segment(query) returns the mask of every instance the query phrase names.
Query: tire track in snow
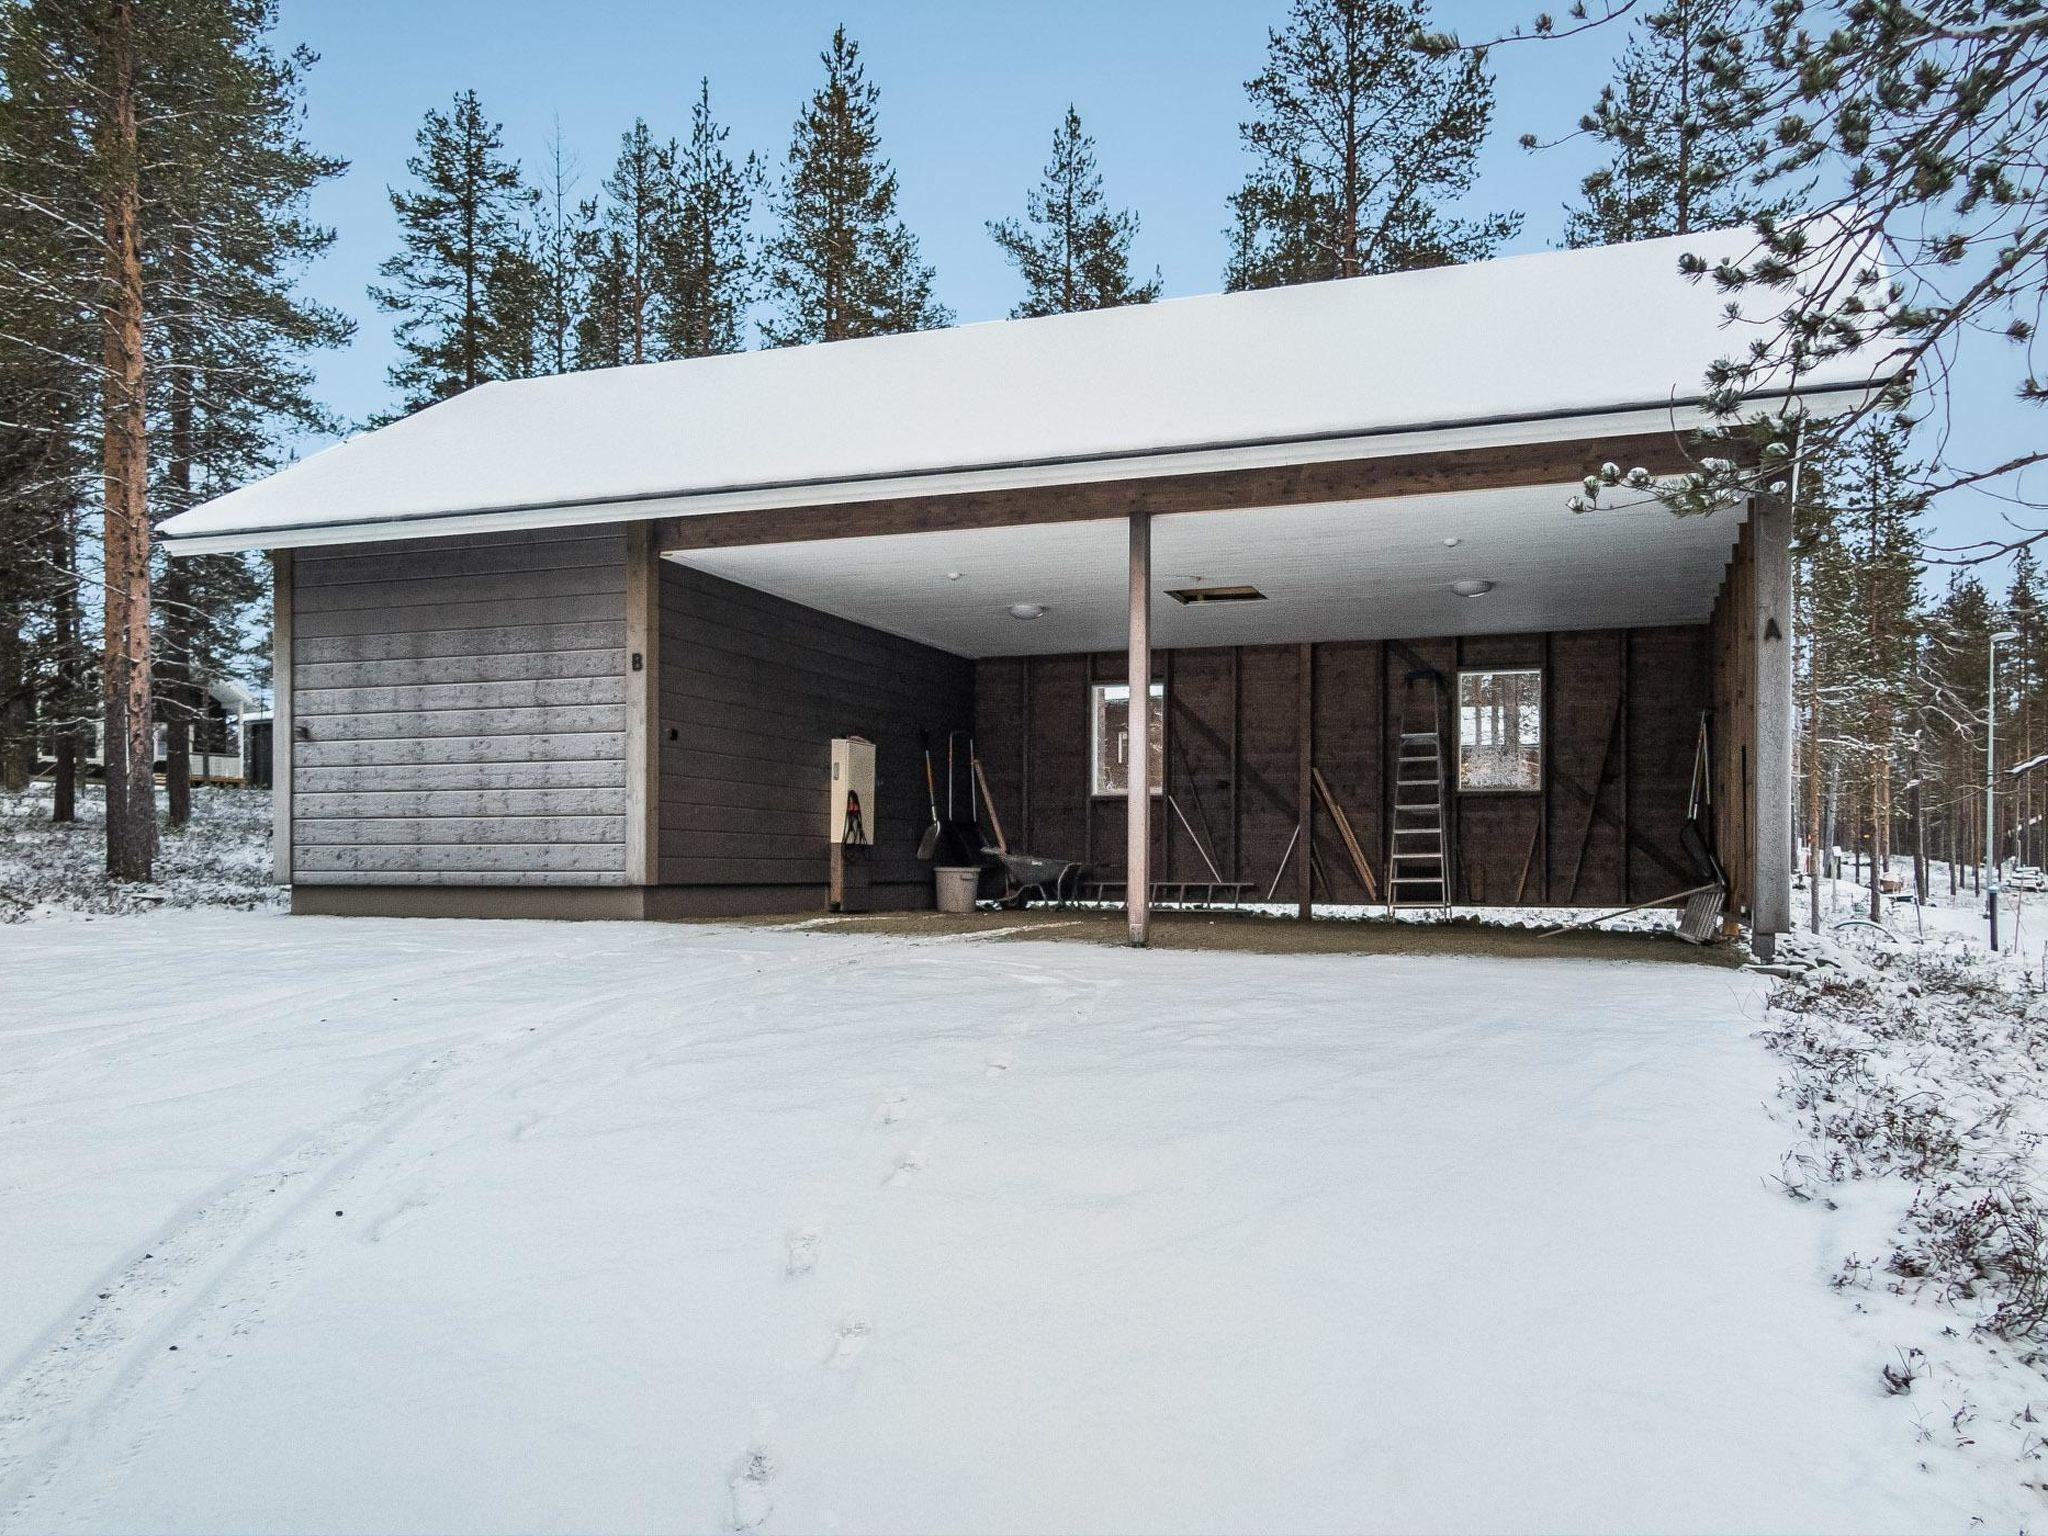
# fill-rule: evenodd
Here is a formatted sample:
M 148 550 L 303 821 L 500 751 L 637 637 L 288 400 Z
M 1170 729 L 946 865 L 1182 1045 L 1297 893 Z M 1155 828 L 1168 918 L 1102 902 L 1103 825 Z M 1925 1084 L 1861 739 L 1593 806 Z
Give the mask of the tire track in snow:
M 308 1260 L 310 1248 L 283 1240 L 342 1184 L 432 1110 L 503 1100 L 535 1057 L 587 1028 L 631 1017 L 618 1006 L 639 992 L 636 979 L 580 996 L 573 1015 L 553 1028 L 535 1027 L 458 1047 L 436 1049 L 372 1090 L 361 1104 L 293 1141 L 190 1205 L 137 1258 L 106 1275 L 54 1331 L 0 1385 L 0 1531 L 33 1524 L 33 1505 L 65 1471 L 71 1451 L 83 1451 L 162 1371 L 180 1372 L 140 1431 L 109 1463 L 125 1467 L 154 1437 L 154 1429 L 203 1379 L 207 1359 L 232 1358 L 234 1342 L 254 1331 L 272 1298 Z M 193 1336 L 201 1316 L 226 1317 L 225 1332 L 210 1350 L 180 1349 L 174 1339 Z M 718 1005 L 752 979 L 750 971 L 731 984 L 705 993 L 700 974 L 689 999 L 691 1010 Z M 752 964 L 756 951 L 691 947 L 687 958 Z M 482 1082 L 464 1082 L 437 1097 L 437 1089 L 468 1067 L 490 1064 L 500 1067 Z M 506 987 L 506 955 L 496 953 L 489 964 Z M 89 1509 L 116 1479 L 102 1479 L 87 1503 Z M 361 991 L 388 992 L 388 981 Z

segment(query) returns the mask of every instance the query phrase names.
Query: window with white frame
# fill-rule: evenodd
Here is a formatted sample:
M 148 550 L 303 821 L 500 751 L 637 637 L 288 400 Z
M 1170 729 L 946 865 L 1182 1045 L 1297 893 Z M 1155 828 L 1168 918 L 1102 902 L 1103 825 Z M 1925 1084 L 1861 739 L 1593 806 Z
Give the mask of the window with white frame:
M 1128 792 L 1131 756 L 1130 687 L 1122 683 L 1094 683 L 1090 687 L 1092 754 L 1092 793 L 1096 796 L 1121 796 Z M 1149 784 L 1152 794 L 1161 793 L 1163 777 L 1165 690 L 1162 682 L 1150 684 L 1147 738 L 1149 743 Z
M 1458 677 L 1458 788 L 1464 792 L 1536 792 L 1542 788 L 1542 672 L 1537 669 L 1461 671 Z

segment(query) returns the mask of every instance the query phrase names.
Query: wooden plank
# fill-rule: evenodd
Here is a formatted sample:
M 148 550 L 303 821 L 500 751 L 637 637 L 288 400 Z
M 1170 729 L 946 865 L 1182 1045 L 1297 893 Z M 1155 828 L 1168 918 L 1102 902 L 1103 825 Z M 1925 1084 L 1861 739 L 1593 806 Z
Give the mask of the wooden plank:
M 424 713 L 485 708 L 551 708 L 597 704 L 626 704 L 627 679 L 615 671 L 602 676 L 435 684 L 365 685 L 347 688 L 310 688 L 301 683 L 296 690 L 295 706 L 299 717 L 318 728 L 318 718 L 383 713 Z M 617 652 L 595 653 L 618 658 Z
M 827 879 L 830 845 L 822 831 L 800 830 L 797 818 L 786 818 L 767 828 L 756 827 L 732 831 L 672 827 L 666 830 L 665 845 L 670 859 L 694 863 L 701 860 L 785 861 L 805 867 L 804 879 Z
M 428 737 L 498 738 L 565 733 L 622 733 L 625 725 L 624 704 L 525 708 L 486 708 L 425 711 L 366 712 L 352 715 L 326 716 L 315 722 L 302 722 L 301 740 L 328 742 L 387 739 L 416 740 Z
M 625 763 L 619 758 L 598 761 L 376 765 L 298 768 L 294 785 L 300 793 L 429 790 L 472 791 L 514 789 L 624 788 Z
M 300 848 L 325 845 L 346 846 L 457 843 L 621 843 L 624 823 L 618 815 L 570 816 L 450 816 L 437 814 L 417 817 L 391 817 L 368 819 L 358 816 L 324 817 L 301 815 L 295 826 Z
M 301 659 L 295 668 L 295 682 L 301 691 L 335 691 L 381 687 L 419 688 L 504 683 L 531 683 L 620 676 L 624 666 L 624 652 L 618 645 L 594 648 L 452 657 L 413 658 L 315 663 Z
M 365 612 L 400 612 L 412 608 L 440 608 L 452 602 L 557 602 L 572 596 L 624 596 L 625 574 L 616 558 L 603 564 L 518 572 L 335 583 L 310 588 L 301 580 L 299 598 L 301 615 L 335 615 Z
M 299 587 L 300 614 L 349 614 L 353 612 L 402 612 L 411 608 L 437 608 L 450 602 L 562 602 L 567 598 L 624 598 L 626 574 L 616 560 L 599 565 L 584 565 L 539 571 L 501 571 L 495 575 L 438 575 L 394 582 L 339 582 L 318 588 Z
M 784 884 L 815 885 L 822 894 L 828 883 L 827 857 L 822 840 L 816 858 L 715 858 L 709 857 L 665 858 L 660 865 L 661 884 L 709 885 Z
M 274 882 L 289 886 L 294 879 L 293 832 L 294 705 L 294 554 L 287 550 L 273 552 L 273 646 L 272 806 L 273 816 L 272 857 Z
M 310 792 L 300 795 L 296 815 L 301 821 L 322 818 L 396 819 L 589 815 L 624 816 L 628 793 L 622 788 L 585 788 L 528 788 L 481 790 L 336 791 Z
M 433 550 L 348 556 L 331 547 L 301 551 L 301 572 L 324 588 L 368 583 L 467 577 L 598 566 L 618 567 L 623 558 L 623 534 L 614 530 L 604 537 L 584 536 L 547 543 L 488 546 L 459 541 L 446 542 Z
M 600 592 L 542 599 L 526 596 L 480 601 L 452 600 L 445 603 L 363 608 L 304 615 L 296 632 L 315 639 L 384 635 L 397 631 L 425 634 L 440 631 L 462 631 L 543 622 L 562 624 L 619 621 L 621 604 L 618 592 Z
M 663 802 L 661 826 L 663 834 L 686 832 L 753 832 L 766 828 L 778 831 L 799 825 L 818 797 L 807 790 L 803 793 L 804 805 L 796 808 L 762 806 L 695 801 L 678 804 Z
M 982 806 L 988 818 L 996 847 L 1002 852 L 1008 852 L 1008 844 L 994 800 L 989 790 L 987 778 L 978 755 L 973 760 L 972 768 L 981 797 Z
M 502 871 L 523 876 L 541 872 L 625 872 L 623 843 L 571 844 L 535 842 L 513 843 L 388 846 L 326 846 L 298 849 L 299 866 L 305 871 L 350 872 L 378 871 L 391 873 Z
M 1346 814 L 1336 799 L 1319 768 L 1311 770 L 1313 782 L 1339 834 L 1369 900 L 1375 902 L 1379 900 L 1376 884 L 1368 862 Z
M 1615 749 L 1616 738 L 1620 731 L 1625 700 L 1618 691 L 1610 725 L 1603 739 L 1603 746 L 1587 788 L 1588 800 L 1586 815 L 1570 879 L 1565 886 L 1563 900 L 1569 905 L 1576 895 L 1597 816 L 1600 790 L 1606 781 L 1607 764 Z
M 678 810 L 692 808 L 729 808 L 739 810 L 769 810 L 788 815 L 804 815 L 815 809 L 819 796 L 816 783 L 797 785 L 769 783 L 757 778 L 715 779 L 702 775 L 665 774 L 661 788 L 662 824 L 682 824 L 675 815 Z M 921 776 L 915 787 L 915 796 L 921 803 L 925 797 Z
M 663 550 L 683 551 L 757 544 L 1077 521 L 1156 514 L 1286 506 L 1526 485 L 1573 484 L 1609 460 L 1662 473 L 1688 468 L 1687 444 L 1676 432 L 1662 431 L 1591 440 L 1398 454 L 1374 458 L 1252 469 L 678 517 L 661 521 L 657 536 Z
M 297 885 L 357 886 L 552 887 L 590 887 L 625 886 L 624 871 L 502 870 L 451 871 L 351 869 L 300 872 Z
M 622 731 L 565 733 L 501 738 L 483 737 L 391 738 L 371 740 L 293 742 L 294 768 L 388 765 L 416 765 L 622 761 L 624 746 Z
M 467 628 L 410 631 L 395 629 L 372 633 L 296 639 L 294 657 L 301 667 L 309 663 L 405 661 L 501 656 L 594 649 L 624 650 L 625 627 L 622 613 L 595 620 L 532 621 Z

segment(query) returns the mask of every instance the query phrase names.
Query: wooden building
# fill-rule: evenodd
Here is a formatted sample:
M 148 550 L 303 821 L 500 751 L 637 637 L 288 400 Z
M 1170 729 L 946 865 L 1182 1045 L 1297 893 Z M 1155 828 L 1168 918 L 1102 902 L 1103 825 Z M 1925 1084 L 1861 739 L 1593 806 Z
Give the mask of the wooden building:
M 1440 875 L 1460 903 L 1620 905 L 1696 884 L 1697 862 L 1680 842 L 1706 740 L 1716 849 L 1761 946 L 1789 925 L 1791 626 L 1786 507 L 1771 496 L 1692 519 L 1625 492 L 1577 514 L 1567 499 L 1603 463 L 1671 475 L 1689 464 L 1706 365 L 1730 347 L 1714 294 L 1677 277 L 1679 251 L 1739 255 L 1740 234 L 1526 256 L 1441 270 L 481 387 L 170 520 L 173 553 L 265 548 L 276 558 L 276 864 L 299 912 L 639 917 L 801 909 L 824 899 L 829 741 L 856 734 L 877 744 L 872 876 L 878 905 L 929 904 L 923 745 L 972 740 L 1011 842 L 1130 885 L 1133 938 L 1142 942 L 1154 882 L 1221 881 L 1311 907 L 1385 896 L 1409 757 L 1441 775 Z M 1847 358 L 1801 380 L 1794 409 L 1822 413 L 1865 398 L 1874 381 Z M 1130 678 L 1147 675 L 1146 729 L 1134 731 Z

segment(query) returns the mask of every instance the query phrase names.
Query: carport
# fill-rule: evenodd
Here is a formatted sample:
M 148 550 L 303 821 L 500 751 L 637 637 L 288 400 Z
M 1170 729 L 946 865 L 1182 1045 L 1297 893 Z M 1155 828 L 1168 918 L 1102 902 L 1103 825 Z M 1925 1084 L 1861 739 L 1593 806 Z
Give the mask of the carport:
M 830 741 L 857 734 L 876 746 L 872 877 L 880 905 L 928 906 L 922 740 L 974 739 L 991 798 L 1017 845 L 1087 866 L 1097 894 L 1127 900 L 1131 942 L 1145 943 L 1152 900 L 1194 882 L 1316 906 L 1385 900 L 1595 906 L 1659 897 L 1695 875 L 1677 831 L 1708 785 L 1716 851 L 1760 949 L 1789 924 L 1791 615 L 1787 508 L 1769 494 L 1685 520 L 1638 493 L 1575 515 L 1566 502 L 1601 466 L 1680 474 L 1699 450 L 1704 370 L 1729 344 L 1716 295 L 1677 276 L 1679 254 L 1740 255 L 1738 232 L 1107 311 L 482 386 L 169 521 L 173 553 L 264 548 L 277 558 L 278 870 L 301 911 L 618 917 L 790 911 L 823 899 L 828 859 Z M 1788 410 L 1823 413 L 1866 398 L 1873 381 L 1846 357 L 1802 379 Z M 1404 848 L 1437 888 L 1399 888 Z M 1406 804 L 1434 779 L 1435 827 Z

